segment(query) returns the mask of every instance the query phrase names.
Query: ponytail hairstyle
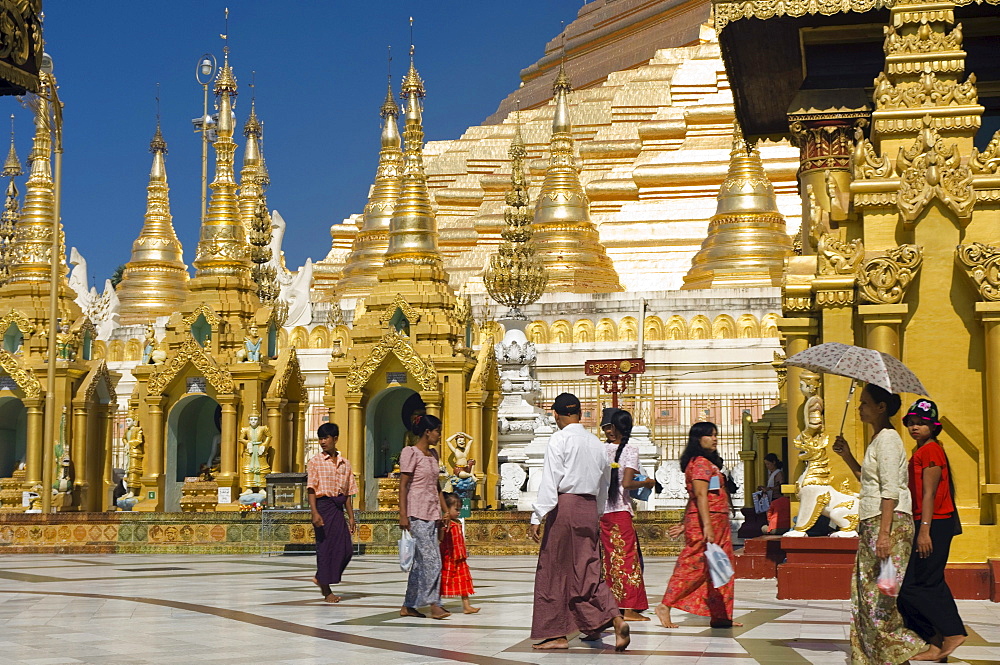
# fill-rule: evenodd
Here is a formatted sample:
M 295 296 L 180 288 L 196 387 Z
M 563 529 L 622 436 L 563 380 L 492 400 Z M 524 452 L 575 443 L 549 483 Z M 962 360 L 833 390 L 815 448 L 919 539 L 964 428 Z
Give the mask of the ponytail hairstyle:
M 700 442 L 702 437 L 711 435 L 718 432 L 717 426 L 713 423 L 705 421 L 696 423 L 690 428 L 688 442 L 680 458 L 680 466 L 683 473 L 686 469 L 691 460 L 697 457 L 704 457 L 721 469 L 724 463 L 722 458 L 717 451 L 710 451 L 706 450 L 702 447 Z
M 609 502 L 613 505 L 621 504 L 622 498 L 619 483 L 621 475 L 618 465 L 621 454 L 628 443 L 633 426 L 633 419 L 630 413 L 624 410 L 618 410 L 611 415 L 610 424 L 620 434 L 621 438 L 614 456 L 609 486 Z
M 428 431 L 436 430 L 441 428 L 442 424 L 440 419 L 433 415 L 423 414 L 416 418 L 412 426 L 412 431 L 414 435 L 420 437 Z

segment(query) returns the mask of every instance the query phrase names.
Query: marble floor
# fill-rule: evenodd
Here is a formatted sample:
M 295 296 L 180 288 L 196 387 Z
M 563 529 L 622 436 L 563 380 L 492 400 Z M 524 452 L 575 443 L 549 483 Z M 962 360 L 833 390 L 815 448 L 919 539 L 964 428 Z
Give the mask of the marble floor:
M 676 613 L 681 627 L 669 631 L 652 622 L 632 623 L 633 644 L 625 655 L 614 654 L 611 634 L 597 645 L 572 639 L 569 652 L 533 653 L 529 639 L 533 557 L 475 557 L 471 562 L 478 593 L 474 602 L 483 609 L 478 615 L 455 614 L 447 621 L 399 617 L 398 612 L 404 589 L 404 577 L 392 556 L 357 556 L 338 590 L 345 598 L 339 605 L 324 604 L 312 583 L 313 559 L 308 556 L 257 557 L 200 555 L 3 555 L 0 559 L 0 662 L 8 664 L 51 665 L 78 663 L 121 665 L 209 663 L 251 665 L 338 663 L 383 665 L 451 662 L 505 665 L 528 663 L 585 665 L 590 663 L 705 664 L 733 665 L 815 663 L 846 663 L 849 603 L 840 601 L 776 601 L 774 581 L 738 580 L 736 608 L 743 629 L 711 630 L 705 618 Z M 1000 605 L 984 601 L 960 601 L 959 606 L 971 637 L 951 662 L 1000 663 Z M 656 602 L 673 567 L 673 558 L 650 558 L 645 562 L 650 599 Z

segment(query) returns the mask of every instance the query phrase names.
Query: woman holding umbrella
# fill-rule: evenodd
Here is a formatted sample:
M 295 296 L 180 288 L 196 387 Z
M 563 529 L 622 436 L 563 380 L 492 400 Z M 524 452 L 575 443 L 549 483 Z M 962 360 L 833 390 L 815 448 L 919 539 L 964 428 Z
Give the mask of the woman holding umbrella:
M 910 492 L 908 487 L 907 460 L 901 437 L 890 424 L 890 417 L 898 413 L 901 403 L 899 396 L 869 382 L 862 391 L 859 410 L 860 420 L 872 426 L 874 433 L 860 465 L 842 435 L 838 435 L 832 449 L 840 455 L 861 483 L 859 511 L 859 540 L 852 591 L 852 616 L 851 635 L 852 663 L 869 664 L 901 663 L 926 650 L 927 646 L 916 634 L 905 627 L 894 596 L 882 594 L 877 585 L 882 560 L 891 559 L 897 571 L 896 588 L 900 585 L 908 564 L 914 532 Z

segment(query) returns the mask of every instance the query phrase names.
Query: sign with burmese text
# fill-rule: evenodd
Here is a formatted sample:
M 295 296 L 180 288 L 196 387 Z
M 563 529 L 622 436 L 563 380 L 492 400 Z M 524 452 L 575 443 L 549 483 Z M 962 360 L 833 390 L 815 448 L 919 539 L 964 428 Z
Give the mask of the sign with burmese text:
M 645 364 L 644 359 L 638 358 L 626 359 L 592 360 L 585 361 L 585 374 L 589 376 L 600 375 L 630 375 L 641 374 L 645 372 Z

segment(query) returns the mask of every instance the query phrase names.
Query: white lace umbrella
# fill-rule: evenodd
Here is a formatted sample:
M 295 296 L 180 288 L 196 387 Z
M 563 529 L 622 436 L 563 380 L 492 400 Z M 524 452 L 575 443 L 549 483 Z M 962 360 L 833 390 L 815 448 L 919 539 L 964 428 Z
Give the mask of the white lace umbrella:
M 861 381 L 877 385 L 892 393 L 907 392 L 929 397 L 928 392 L 914 373 L 893 356 L 871 349 L 834 342 L 828 342 L 811 347 L 790 357 L 785 361 L 786 365 L 800 367 L 816 373 L 829 373 L 847 377 L 853 379 L 848 399 L 848 405 L 855 388 L 855 381 Z

